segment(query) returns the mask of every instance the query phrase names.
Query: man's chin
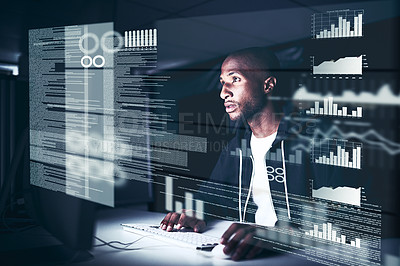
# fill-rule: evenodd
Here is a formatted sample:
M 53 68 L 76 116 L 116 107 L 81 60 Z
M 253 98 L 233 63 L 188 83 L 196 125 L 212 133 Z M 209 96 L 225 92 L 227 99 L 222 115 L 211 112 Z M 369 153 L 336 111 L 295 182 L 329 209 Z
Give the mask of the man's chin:
M 240 119 L 241 115 L 239 113 L 233 112 L 232 113 L 228 113 L 229 117 L 231 121 L 238 121 Z

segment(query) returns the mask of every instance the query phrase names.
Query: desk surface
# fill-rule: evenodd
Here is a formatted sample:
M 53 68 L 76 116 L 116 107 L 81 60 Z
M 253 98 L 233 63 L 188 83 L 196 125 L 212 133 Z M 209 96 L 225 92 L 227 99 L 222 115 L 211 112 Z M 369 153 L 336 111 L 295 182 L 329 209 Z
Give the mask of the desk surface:
M 271 256 L 244 261 L 237 262 L 227 259 L 214 258 L 207 252 L 194 250 L 178 247 L 149 238 L 144 238 L 129 247 L 137 250 L 117 250 L 107 246 L 95 247 L 90 252 L 94 255 L 94 260 L 73 264 L 76 265 L 173 265 L 271 265 L 312 265 L 312 262 L 299 258 L 298 256 L 285 254 L 271 254 Z M 105 241 L 120 241 L 125 243 L 132 242 L 140 238 L 140 236 L 123 230 L 120 223 L 136 223 L 159 224 L 165 214 L 126 208 L 119 209 L 105 210 L 99 212 L 95 232 L 96 236 Z M 210 225 L 206 233 L 213 236 L 220 237 L 231 223 L 222 221 Z M 95 244 L 101 244 L 96 239 Z
M 318 265 L 297 255 L 273 253 L 264 257 L 251 260 L 237 262 L 212 257 L 209 253 L 178 247 L 150 238 L 143 238 L 129 247 L 135 250 L 118 250 L 107 246 L 95 247 L 89 252 L 94 256 L 92 260 L 71 264 L 67 265 L 85 266 L 100 265 Z M 38 257 L 40 262 L 43 254 L 47 259 L 47 254 L 60 251 L 56 249 L 46 249 L 49 245 L 57 247 L 61 243 L 40 227 L 35 227 L 29 230 L 18 233 L 0 234 L 0 264 L 4 262 L 4 257 L 11 262 L 16 260 L 30 262 L 29 254 L 34 258 Z M 98 214 L 94 235 L 108 242 L 117 241 L 127 243 L 138 240 L 141 236 L 123 230 L 120 223 L 136 223 L 157 224 L 164 218 L 164 213 L 156 213 L 140 210 L 136 208 L 124 208 L 101 210 Z M 400 238 L 382 239 L 382 262 L 382 266 L 400 265 Z M 210 224 L 206 234 L 219 237 L 231 223 L 222 221 Z M 12 265 L 28 265 L 31 263 L 13 263 Z M 26 253 L 32 249 L 37 253 Z M 23 257 L 15 257 L 14 250 L 18 255 Z M 38 250 L 34 248 L 45 247 Z M 99 245 L 99 240 L 94 243 Z M 44 265 L 54 265 L 48 263 Z M 14 255 L 9 257 L 10 253 Z

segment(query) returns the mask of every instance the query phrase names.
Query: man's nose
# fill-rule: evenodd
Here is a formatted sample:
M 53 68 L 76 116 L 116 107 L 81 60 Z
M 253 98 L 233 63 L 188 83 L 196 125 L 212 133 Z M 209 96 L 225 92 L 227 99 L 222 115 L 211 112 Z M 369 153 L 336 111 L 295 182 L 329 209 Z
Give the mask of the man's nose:
M 233 95 L 231 91 L 228 87 L 226 83 L 222 86 L 220 94 L 220 98 L 224 100 L 229 97 L 232 97 Z

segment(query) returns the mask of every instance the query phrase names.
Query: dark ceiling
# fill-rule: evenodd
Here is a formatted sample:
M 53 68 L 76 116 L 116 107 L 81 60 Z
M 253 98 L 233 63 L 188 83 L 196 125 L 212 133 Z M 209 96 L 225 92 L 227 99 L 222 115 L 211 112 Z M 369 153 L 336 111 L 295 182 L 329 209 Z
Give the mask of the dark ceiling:
M 321 4 L 325 5 L 358 2 L 371 2 L 369 1 L 323 0 L 266 0 L 262 1 L 250 0 L 246 1 L 230 0 L 148 0 L 144 1 L 134 0 L 84 0 L 57 1 L 41 0 L 17 0 L 13 1 L 2 1 L 0 5 L 0 63 L 19 65 L 27 56 L 28 29 L 102 22 L 114 21 L 116 29 L 135 27 L 136 29 L 154 27 L 158 21 L 163 20 L 237 13 L 296 8 L 309 9 L 310 12 L 316 12 L 315 7 Z

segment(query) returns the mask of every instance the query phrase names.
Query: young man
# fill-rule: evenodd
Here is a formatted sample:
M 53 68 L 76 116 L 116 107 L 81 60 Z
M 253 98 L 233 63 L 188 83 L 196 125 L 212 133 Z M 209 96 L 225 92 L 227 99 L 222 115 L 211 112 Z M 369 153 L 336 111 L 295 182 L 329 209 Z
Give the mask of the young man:
M 253 222 L 257 225 L 272 227 L 277 224 L 278 218 L 271 194 L 272 188 L 284 195 L 282 202 L 287 211 L 285 220 L 291 219 L 288 195 L 288 187 L 291 192 L 302 193 L 307 192 L 307 179 L 303 169 L 294 166 L 286 167 L 284 155 L 284 142 L 289 136 L 287 126 L 282 122 L 284 117 L 282 108 L 270 99 L 277 89 L 278 79 L 271 70 L 279 68 L 279 62 L 275 56 L 264 48 L 248 48 L 230 54 L 224 61 L 221 68 L 220 80 L 222 87 L 220 95 L 224 102 L 225 110 L 232 121 L 244 120 L 248 129 L 242 134 L 238 134 L 229 144 L 229 149 L 222 152 L 210 178 L 212 184 L 231 184 L 237 191 L 216 193 L 209 188 L 202 189 L 198 194 L 206 195 L 205 206 L 206 213 L 214 213 L 206 207 L 211 206 L 211 202 L 216 202 L 225 209 L 239 210 L 239 222 L 246 222 L 246 212 L 251 204 L 255 206 Z M 260 252 L 263 246 L 260 240 L 255 236 L 258 226 L 242 223 L 233 223 L 221 237 L 221 244 L 225 245 L 224 252 L 231 255 L 233 260 L 252 258 Z M 183 214 L 173 213 L 168 213 L 161 223 L 161 228 L 170 232 L 173 228 L 190 227 L 197 232 L 204 230 L 207 224 L 203 221 Z M 266 163 L 266 153 L 273 148 L 279 158 Z M 251 155 L 247 155 L 241 148 L 244 141 L 251 150 Z M 286 184 L 286 175 L 293 172 L 291 184 Z M 240 151 L 240 156 L 232 156 L 232 151 Z M 279 178 L 271 174 L 271 170 L 279 173 Z M 253 201 L 249 203 L 250 195 Z M 229 198 L 237 198 L 230 201 Z M 214 217 L 225 217 L 223 215 Z

